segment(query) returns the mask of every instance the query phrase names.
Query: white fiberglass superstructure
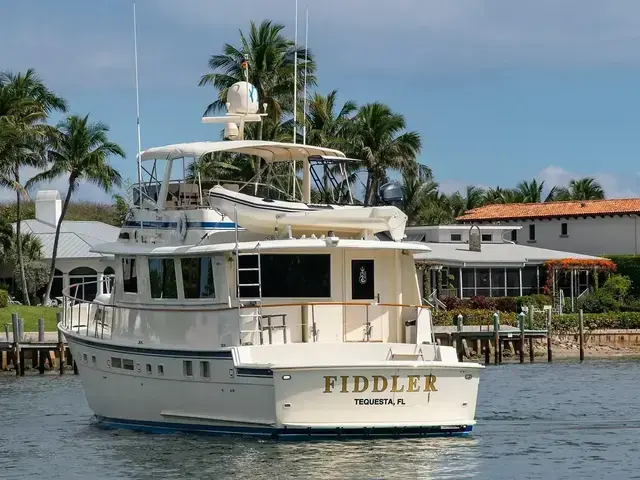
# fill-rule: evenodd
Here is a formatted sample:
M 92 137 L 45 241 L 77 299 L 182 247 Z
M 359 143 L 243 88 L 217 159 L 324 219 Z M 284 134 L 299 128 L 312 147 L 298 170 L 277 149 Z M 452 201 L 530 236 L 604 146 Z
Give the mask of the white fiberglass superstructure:
M 140 202 L 123 225 L 119 241 L 94 248 L 117 259 L 115 277 L 95 300 L 85 302 L 74 295 L 79 286 L 71 286 L 65 294 L 63 322 L 59 325 L 74 356 L 89 405 L 102 425 L 156 431 L 189 431 L 284 438 L 452 435 L 469 433 L 474 423 L 481 364 L 458 362 L 455 349 L 434 343 L 430 309 L 422 304 L 413 253 L 430 251 L 424 244 L 403 241 L 406 216 L 393 206 L 315 205 L 310 203 L 310 158 L 344 158 L 342 152 L 315 146 L 246 140 L 176 144 L 142 151 L 142 161 L 165 160 L 164 176 L 155 189 L 146 187 Z M 295 161 L 302 165 L 302 202 L 273 201 L 219 186 L 204 191 L 199 181 L 171 183 L 173 166 L 184 158 L 200 159 L 219 151 L 260 157 L 266 164 Z

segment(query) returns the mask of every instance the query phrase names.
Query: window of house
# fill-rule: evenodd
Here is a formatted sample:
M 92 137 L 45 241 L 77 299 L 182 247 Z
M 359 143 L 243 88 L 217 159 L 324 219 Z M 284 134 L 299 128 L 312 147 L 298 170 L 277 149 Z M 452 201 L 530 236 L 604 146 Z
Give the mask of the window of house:
M 183 361 L 183 371 L 184 375 L 188 377 L 192 377 L 193 375 L 193 362 L 189 360 L 190 361 Z
M 516 230 L 512 230 L 511 233 L 511 241 L 516 242 L 517 242 L 518 236 L 518 231 Z
M 175 266 L 173 258 L 149 258 L 149 276 L 151 295 L 152 298 L 168 299 L 173 299 L 177 298 L 177 288 Z
M 454 242 L 458 242 L 462 241 L 462 234 L 458 233 L 452 233 L 450 236 L 451 241 Z
M 481 269 L 475 269 L 476 290 L 475 295 L 480 296 L 490 296 L 490 269 L 486 268 Z
M 204 378 L 210 378 L 210 365 L 208 361 L 200 361 L 200 376 Z
M 329 254 L 261 254 L 261 273 L 262 297 L 293 298 L 329 298 L 331 294 L 330 273 L 330 262 L 331 258 Z M 258 283 L 258 270 L 241 270 L 239 276 L 240 284 Z M 238 256 L 240 269 L 252 269 L 257 267 L 257 256 Z M 247 298 L 253 298 L 258 297 L 258 287 L 254 286 L 240 287 L 240 296 Z
M 121 358 L 115 357 L 111 357 L 111 367 L 114 368 L 122 368 L 122 362 Z
M 472 268 L 462 268 L 462 277 L 463 297 L 467 298 L 475 296 L 475 270 Z
M 529 241 L 534 241 L 536 240 L 535 235 L 535 224 L 531 224 L 530 226 L 529 224 Z
M 537 267 L 528 266 L 523 268 L 521 274 L 522 280 L 522 295 L 525 296 L 531 295 L 539 293 L 538 286 L 538 280 Z
M 482 234 L 481 238 L 482 242 L 492 242 L 492 234 Z
M 563 236 L 567 236 L 568 234 L 568 224 L 566 223 L 561 223 L 561 235 Z
M 123 288 L 125 293 L 138 293 L 137 277 L 136 266 L 135 258 L 122 258 L 123 280 Z
M 491 268 L 491 296 L 498 297 L 505 296 L 505 288 L 506 274 L 504 268 Z
M 188 299 L 211 298 L 215 298 L 215 290 L 213 270 L 213 258 L 209 257 L 203 257 L 199 258 L 181 258 L 181 268 L 184 287 L 184 297 Z

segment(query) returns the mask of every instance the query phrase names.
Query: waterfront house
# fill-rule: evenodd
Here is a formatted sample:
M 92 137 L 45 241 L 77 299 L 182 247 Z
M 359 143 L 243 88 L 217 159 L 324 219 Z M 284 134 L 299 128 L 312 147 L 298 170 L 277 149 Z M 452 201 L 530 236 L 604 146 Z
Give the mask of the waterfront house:
M 640 220 L 640 198 L 570 201 L 517 204 L 492 204 L 470 210 L 457 218 L 457 222 L 465 224 L 512 226 L 508 239 L 518 244 L 591 255 L 640 254 Z
M 114 273 L 113 256 L 90 252 L 93 246 L 101 243 L 117 241 L 120 229 L 98 221 L 70 221 L 66 220 L 62 222 L 56 261 L 56 269 L 51 294 L 52 299 L 62 296 L 62 288 L 79 283 L 101 281 L 103 277 Z M 62 204 L 58 190 L 45 190 L 37 192 L 35 203 L 35 219 L 22 219 L 21 228 L 23 233 L 30 233 L 40 240 L 43 247 L 43 262 L 49 265 L 52 257 L 56 226 L 62 212 Z M 85 286 L 78 291 L 78 298 L 93 299 L 97 292 L 97 282 Z M 13 266 L 6 266 L 3 270 L 0 266 L 0 283 L 12 284 L 12 276 Z M 12 225 L 15 231 L 16 223 Z
M 522 296 L 545 293 L 545 285 L 548 285 L 546 262 L 571 259 L 582 263 L 585 267 L 573 269 L 558 275 L 554 283 L 567 299 L 575 299 L 587 292 L 593 283 L 593 268 L 587 267 L 602 260 L 598 257 L 571 252 L 547 249 L 529 245 L 520 245 L 511 241 L 511 232 L 520 230 L 522 226 L 484 225 L 477 226 L 459 225 L 441 225 L 437 226 L 414 226 L 406 228 L 407 240 L 425 242 L 432 251 L 415 255 L 425 287 L 425 297 L 432 299 L 453 296 L 460 298 L 469 298 L 475 296 L 497 297 L 502 296 Z

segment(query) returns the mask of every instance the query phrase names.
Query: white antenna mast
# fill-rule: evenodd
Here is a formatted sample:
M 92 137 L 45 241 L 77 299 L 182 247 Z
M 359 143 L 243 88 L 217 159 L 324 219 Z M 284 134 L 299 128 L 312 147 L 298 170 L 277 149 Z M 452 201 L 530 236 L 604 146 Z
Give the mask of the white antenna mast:
M 306 14 L 305 37 L 305 57 L 304 64 L 305 68 L 304 73 L 303 103 L 303 144 L 307 145 L 306 144 L 306 140 L 307 104 L 307 72 L 308 66 L 307 62 L 308 56 L 308 39 L 309 17 L 309 10 L 307 4 L 306 9 Z
M 298 88 L 297 83 L 297 61 L 298 53 L 297 49 L 298 45 L 298 0 L 295 0 L 295 19 L 294 50 L 294 87 L 293 106 L 294 110 L 293 115 L 293 143 L 296 144 L 297 120 L 297 92 Z
M 294 75 L 293 110 L 293 143 L 296 144 L 297 130 L 297 79 L 298 35 L 298 0 L 295 0 L 295 22 L 294 45 Z M 295 201 L 296 191 L 296 162 L 292 161 L 292 197 Z
M 136 5 L 135 0 L 133 2 L 134 41 L 135 76 L 136 96 L 137 129 L 137 138 L 138 150 L 137 157 L 138 179 L 138 191 L 140 208 L 142 208 L 142 177 L 141 154 L 141 138 L 140 119 L 139 96 L 138 68 L 137 45 L 137 35 L 136 12 Z

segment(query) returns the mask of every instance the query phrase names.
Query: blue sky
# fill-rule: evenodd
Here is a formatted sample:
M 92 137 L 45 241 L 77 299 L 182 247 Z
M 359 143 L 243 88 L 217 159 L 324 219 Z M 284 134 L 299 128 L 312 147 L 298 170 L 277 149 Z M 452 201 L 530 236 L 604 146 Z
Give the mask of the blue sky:
M 310 11 L 309 46 L 316 56 L 320 93 L 338 89 L 342 100 L 383 101 L 406 117 L 408 128 L 422 133 L 424 147 L 419 160 L 432 168 L 444 191 L 451 192 L 469 184 L 511 186 L 521 180 L 537 178 L 550 184 L 565 184 L 570 178 L 595 175 L 611 198 L 640 195 L 640 179 L 636 159 L 640 151 L 640 4 L 635 0 L 602 1 L 598 0 L 440 0 L 299 0 L 299 43 L 304 39 L 304 8 L 308 4 Z M 3 0 L 3 28 L 0 46 L 0 69 L 18 71 L 33 67 L 54 90 L 67 98 L 73 113 L 87 114 L 110 125 L 112 139 L 125 147 L 127 159 L 112 162 L 126 177 L 135 178 L 136 133 L 132 17 L 132 0 L 22 0 L 18 2 Z M 143 148 L 177 142 L 218 138 L 218 127 L 200 123 L 205 106 L 217 96 L 212 87 L 197 87 L 200 75 L 206 72 L 209 55 L 219 53 L 224 42 L 238 44 L 238 30 L 267 18 L 286 24 L 286 32 L 294 37 L 294 0 L 216 2 L 212 0 L 137 0 L 141 122 Z M 82 186 L 81 198 L 103 200 L 110 198 L 89 186 Z M 62 180 L 52 185 L 63 190 Z

